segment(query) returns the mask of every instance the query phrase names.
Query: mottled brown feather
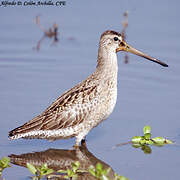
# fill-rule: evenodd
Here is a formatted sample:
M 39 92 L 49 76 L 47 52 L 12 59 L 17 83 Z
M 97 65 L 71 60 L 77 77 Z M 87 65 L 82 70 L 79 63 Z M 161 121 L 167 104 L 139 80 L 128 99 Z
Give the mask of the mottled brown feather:
M 76 104 L 80 104 L 82 105 L 86 103 L 90 103 L 93 98 L 96 94 L 97 90 L 97 86 L 93 84 L 88 86 L 89 82 L 85 81 L 66 92 L 61 96 L 54 102 L 42 113 L 23 125 L 11 131 L 9 134 L 14 134 L 12 135 L 19 134 L 29 132 L 33 130 L 53 130 L 64 129 L 68 127 L 72 127 L 81 123 L 83 123 L 84 118 L 87 116 L 88 107 L 86 110 L 85 106 L 81 112 L 81 108 L 76 108 L 76 115 L 74 116 L 73 117 L 71 113 L 67 112 L 70 111 L 72 107 L 78 105 Z M 86 97 L 88 101 L 85 101 L 84 97 Z
M 117 92 L 117 58 L 115 48 L 119 45 L 113 41 L 114 35 L 121 36 L 120 34 L 114 31 L 105 31 L 101 36 L 98 53 L 98 57 L 97 64 L 95 72 L 91 75 L 85 80 L 66 92 L 62 95 L 54 102 L 42 113 L 28 122 L 21 126 L 9 132 L 10 139 L 25 138 L 35 138 L 56 139 L 65 138 L 69 137 L 76 136 L 76 145 L 78 145 L 91 129 L 96 126 L 110 115 L 114 107 L 116 102 Z M 48 131 L 50 130 L 59 130 L 57 131 Z M 112 44 L 112 48 L 108 47 Z

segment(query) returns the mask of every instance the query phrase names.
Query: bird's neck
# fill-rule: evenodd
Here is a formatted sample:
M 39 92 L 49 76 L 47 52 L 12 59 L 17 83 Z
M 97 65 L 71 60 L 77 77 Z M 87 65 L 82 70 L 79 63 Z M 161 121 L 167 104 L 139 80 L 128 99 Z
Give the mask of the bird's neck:
M 98 58 L 97 62 L 96 71 L 98 74 L 102 74 L 107 77 L 113 77 L 117 79 L 118 66 L 117 61 L 117 55 L 115 51 L 111 49 L 106 49 L 105 47 L 101 47 L 100 45 L 98 53 Z

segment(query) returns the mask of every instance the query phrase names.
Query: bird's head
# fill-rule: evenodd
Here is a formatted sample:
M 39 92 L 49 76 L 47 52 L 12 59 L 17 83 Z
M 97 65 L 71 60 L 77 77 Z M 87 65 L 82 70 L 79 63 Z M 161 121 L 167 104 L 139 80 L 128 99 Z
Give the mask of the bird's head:
M 127 44 L 120 33 L 110 30 L 106 31 L 101 35 L 100 41 L 100 45 L 107 49 L 109 49 L 115 52 L 123 51 L 132 53 L 139 56 L 143 57 L 149 60 L 157 63 L 165 67 L 168 67 L 168 65 L 157 59 L 149 56 L 146 54 L 134 48 Z

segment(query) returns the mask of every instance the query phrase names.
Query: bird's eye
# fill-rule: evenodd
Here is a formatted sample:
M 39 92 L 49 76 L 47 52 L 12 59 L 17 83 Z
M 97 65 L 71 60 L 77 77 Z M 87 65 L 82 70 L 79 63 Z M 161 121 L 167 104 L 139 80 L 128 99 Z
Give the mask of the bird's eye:
M 118 37 L 114 37 L 114 41 L 118 41 L 119 40 Z

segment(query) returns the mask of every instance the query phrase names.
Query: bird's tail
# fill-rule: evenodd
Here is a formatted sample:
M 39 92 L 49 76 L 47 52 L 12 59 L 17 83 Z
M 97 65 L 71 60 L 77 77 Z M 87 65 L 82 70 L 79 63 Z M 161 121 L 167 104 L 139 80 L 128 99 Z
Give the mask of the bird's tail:
M 16 128 L 9 132 L 8 137 L 13 140 L 13 139 L 26 138 L 32 138 L 30 137 L 31 133 L 30 132 L 36 131 L 41 129 L 42 121 L 43 120 L 41 116 L 38 116 L 36 117 L 30 121 L 21 126 Z

